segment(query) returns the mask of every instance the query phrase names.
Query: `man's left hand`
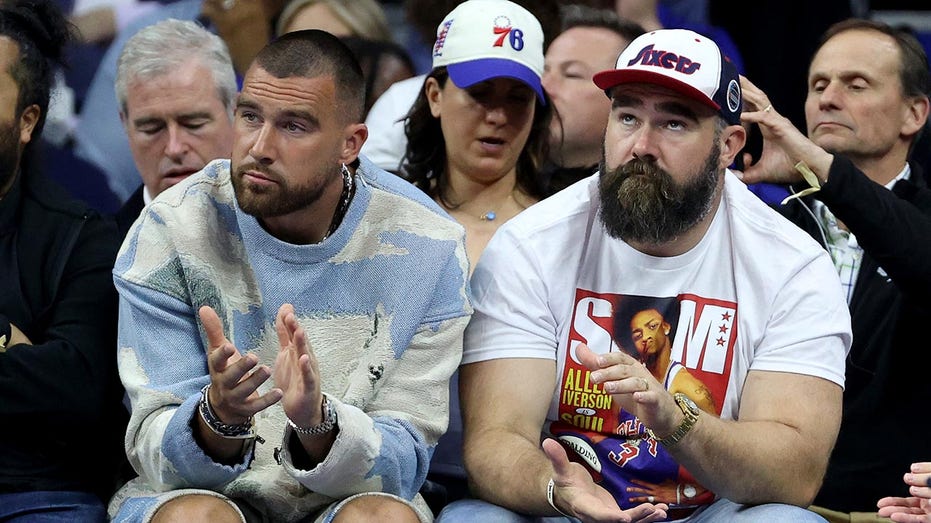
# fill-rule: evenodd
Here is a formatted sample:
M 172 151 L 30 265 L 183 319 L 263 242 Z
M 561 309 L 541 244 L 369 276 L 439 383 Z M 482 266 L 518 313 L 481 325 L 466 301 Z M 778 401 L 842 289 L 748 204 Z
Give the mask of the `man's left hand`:
M 276 319 L 276 328 L 279 338 L 280 350 L 275 363 L 273 376 L 276 386 L 283 391 L 282 406 L 287 416 L 297 425 L 305 428 L 317 425 L 323 421 L 322 396 L 317 360 L 307 339 L 306 333 L 296 319 L 293 306 L 287 303 L 280 307 Z

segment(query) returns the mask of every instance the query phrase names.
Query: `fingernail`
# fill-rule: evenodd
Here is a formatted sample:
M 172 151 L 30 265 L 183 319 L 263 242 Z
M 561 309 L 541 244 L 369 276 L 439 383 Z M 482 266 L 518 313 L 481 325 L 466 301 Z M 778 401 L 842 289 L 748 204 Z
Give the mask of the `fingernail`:
M 613 382 L 607 382 L 609 383 L 605 383 L 603 387 L 606 392 L 614 392 L 616 388 L 616 384 Z
M 598 372 L 592 372 L 590 376 L 591 381 L 598 383 L 601 381 L 602 377 L 602 373 Z
M 597 359 L 597 363 L 601 366 L 603 366 L 607 364 L 607 361 L 605 357 L 603 356 L 599 356 Z

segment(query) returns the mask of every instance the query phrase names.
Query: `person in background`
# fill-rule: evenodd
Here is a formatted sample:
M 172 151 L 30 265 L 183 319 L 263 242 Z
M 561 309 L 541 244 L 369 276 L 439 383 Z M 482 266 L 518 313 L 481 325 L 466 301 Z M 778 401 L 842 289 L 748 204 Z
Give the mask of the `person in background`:
M 305 29 L 320 29 L 340 37 L 353 52 L 362 67 L 366 80 L 365 118 L 375 100 L 393 84 L 415 75 L 414 65 L 404 48 L 395 42 L 390 30 L 384 10 L 375 0 L 346 1 L 342 0 L 292 0 L 286 6 L 277 24 L 278 34 Z
M 501 227 L 486 248 L 471 279 L 475 312 L 466 332 L 460 386 L 465 437 L 464 458 L 475 498 L 452 503 L 441 512 L 439 521 L 526 521 L 521 518 L 561 516 L 588 521 L 656 521 L 664 518 L 693 522 L 824 521 L 806 508 L 817 493 L 840 424 L 845 358 L 851 342 L 849 314 L 828 255 L 810 238 L 755 197 L 728 168 L 745 144 L 739 74 L 712 40 L 689 30 L 667 29 L 641 34 L 617 58 L 615 68 L 595 74 L 594 83 L 612 98 L 600 172 L 534 205 Z M 716 414 L 701 410 L 687 394 L 672 394 L 636 357 L 616 348 L 625 309 L 643 310 L 677 303 L 677 325 L 670 360 L 681 364 L 711 391 Z
M 551 105 L 547 104 L 541 81 L 544 36 L 539 22 L 530 11 L 513 2 L 494 0 L 469 0 L 453 8 L 439 25 L 433 56 L 434 69 L 425 77 L 405 124 L 407 150 L 401 168 L 402 175 L 425 192 L 465 227 L 467 252 L 472 270 L 486 243 L 501 225 L 544 195 L 539 169 L 545 157 Z M 441 493 L 435 507 L 465 494 L 465 472 L 462 466 L 461 427 L 458 398 L 458 374 L 454 374 L 451 383 L 450 427 L 436 448 L 431 470 Z
M 914 387 L 924 382 L 924 370 L 931 366 L 931 353 L 912 341 L 924 337 L 924 326 L 931 321 L 931 311 L 925 302 L 931 290 L 931 196 L 926 173 L 908 159 L 914 144 L 927 126 L 931 80 L 926 52 L 911 34 L 874 21 L 850 19 L 829 27 L 810 63 L 805 106 L 807 137 L 773 107 L 767 95 L 745 78 L 745 98 L 755 110 L 749 122 L 759 125 L 764 140 L 761 158 L 744 170 L 744 182 L 773 181 L 796 183 L 795 196 L 777 209 L 818 241 L 830 255 L 846 295 L 853 326 L 853 343 L 847 363 L 843 421 L 821 491 L 815 501 L 816 509 L 832 521 L 849 521 L 864 516 L 875 518 L 875 501 L 883 496 L 907 494 L 901 483 L 901 471 L 931 453 L 931 418 L 913 415 L 926 409 L 924 398 Z M 893 444 L 875 448 L 877 432 Z
M 41 137 L 49 103 L 52 78 L 71 36 L 65 16 L 54 4 L 41 0 L 6 0 L 0 3 L 0 256 L 4 270 L 0 285 L 0 417 L 3 421 L 0 442 L 0 521 L 107 521 L 104 506 L 120 480 L 125 457 L 121 448 L 127 417 L 116 369 L 116 294 L 110 274 L 119 243 L 114 224 L 73 199 L 36 169 L 31 156 Z
M 128 234 L 112 271 L 120 296 L 119 367 L 132 407 L 125 449 L 139 477 L 125 485 L 110 502 L 110 516 L 116 521 L 388 521 L 429 523 L 434 518 L 418 493 L 428 470 L 431 449 L 448 424 L 448 382 L 461 357 L 462 332 L 471 315 L 463 228 L 411 184 L 381 170 L 357 154 L 368 132 L 361 120 L 364 101 L 363 74 L 351 51 L 334 36 L 318 29 L 285 33 L 261 51 L 247 72 L 236 104 L 232 160 L 217 160 L 149 203 Z
M 471 268 L 475 266 L 486 244 L 499 226 L 543 197 L 543 184 L 538 173 L 546 154 L 551 106 L 547 102 L 541 83 L 543 64 L 543 33 L 539 22 L 527 9 L 506 0 L 467 0 L 451 11 L 440 25 L 434 52 L 433 67 L 406 121 L 407 150 L 401 168 L 402 176 L 419 187 L 451 214 L 466 230 L 466 246 Z
M 276 21 L 276 34 L 280 35 L 292 31 L 306 29 L 320 29 L 339 37 L 352 36 L 365 38 L 380 42 L 390 42 L 394 41 L 384 10 L 376 0 L 289 0 Z
M 548 194 L 555 193 L 573 183 L 596 172 L 601 155 L 604 129 L 611 102 L 591 80 L 594 74 L 613 66 L 615 58 L 629 43 L 644 31 L 634 23 L 619 20 L 613 10 L 593 8 L 579 4 L 562 5 L 562 30 L 546 51 L 542 83 L 555 108 L 551 125 L 549 158 L 544 168 Z
M 111 191 L 122 205 L 138 188 L 139 176 L 125 130 L 120 118 L 120 107 L 115 91 L 117 61 L 126 42 L 141 29 L 169 18 L 197 21 L 206 28 L 222 38 L 232 59 L 238 82 L 258 51 L 274 36 L 274 22 L 284 6 L 285 0 L 177 0 L 159 5 L 157 9 L 136 19 L 119 34 L 110 45 L 95 74 L 80 112 L 74 135 L 74 154 L 102 171 Z
M 222 39 L 195 22 L 169 19 L 143 29 L 127 41 L 118 60 L 115 90 L 120 109 L 120 118 L 123 123 L 136 167 L 142 179 L 142 184 L 116 213 L 116 220 L 123 237 L 145 206 L 165 190 L 206 166 L 211 160 L 229 157 L 232 145 L 232 118 L 233 106 L 238 89 L 230 55 Z
M 415 73 L 413 63 L 404 48 L 394 42 L 379 41 L 360 37 L 346 36 L 341 39 L 353 52 L 362 67 L 366 82 L 366 98 L 364 115 L 366 118 L 376 100 L 394 84 L 413 77 Z
M 391 172 L 398 172 L 407 146 L 407 138 L 405 134 L 405 120 L 418 96 L 422 92 L 427 73 L 395 83 L 376 100 L 366 119 L 366 124 L 372 131 L 371 139 L 364 145 L 362 153 L 382 168 Z M 462 2 L 462 0 L 405 0 L 405 12 L 411 24 L 427 47 L 432 67 L 432 49 L 438 35 L 443 17 Z M 543 29 L 543 41 L 544 51 L 560 30 L 559 10 L 560 0 L 519 0 L 515 2 L 532 13 Z

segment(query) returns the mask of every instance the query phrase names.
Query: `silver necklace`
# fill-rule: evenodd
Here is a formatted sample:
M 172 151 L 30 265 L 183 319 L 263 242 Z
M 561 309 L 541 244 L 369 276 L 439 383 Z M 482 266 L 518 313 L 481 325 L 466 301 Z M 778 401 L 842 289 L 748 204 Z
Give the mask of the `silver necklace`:
M 341 170 L 343 178 L 343 187 L 339 203 L 333 217 L 329 228 L 324 236 L 321 240 L 321 242 L 325 240 L 333 234 L 341 223 L 348 209 L 348 207 L 354 194 L 354 179 L 352 174 L 346 165 L 342 163 Z

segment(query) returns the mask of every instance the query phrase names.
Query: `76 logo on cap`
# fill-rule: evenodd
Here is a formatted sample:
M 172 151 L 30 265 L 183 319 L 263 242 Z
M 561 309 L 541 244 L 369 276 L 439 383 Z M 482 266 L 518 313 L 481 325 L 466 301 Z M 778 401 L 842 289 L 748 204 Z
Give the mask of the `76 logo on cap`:
M 494 25 L 494 34 L 499 36 L 492 47 L 502 47 L 504 40 L 508 37 L 510 46 L 516 51 L 521 51 L 524 46 L 523 33 L 520 29 L 512 28 L 510 19 L 507 16 L 501 15 L 495 18 Z

